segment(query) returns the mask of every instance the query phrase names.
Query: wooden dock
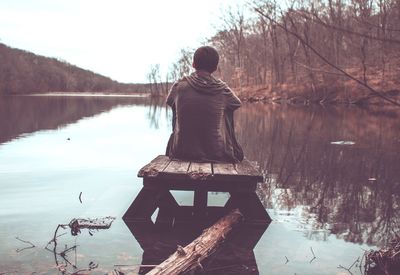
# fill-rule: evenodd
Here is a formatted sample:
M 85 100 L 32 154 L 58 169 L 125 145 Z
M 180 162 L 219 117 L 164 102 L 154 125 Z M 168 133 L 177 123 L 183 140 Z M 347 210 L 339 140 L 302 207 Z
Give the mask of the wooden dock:
M 265 224 L 270 222 L 271 220 L 255 191 L 258 183 L 263 181 L 263 177 L 248 159 L 236 164 L 228 163 L 202 163 L 176 160 L 172 160 L 166 156 L 160 155 L 146 165 L 138 172 L 138 176 L 143 178 L 143 187 L 122 218 L 126 221 L 149 221 L 158 207 L 159 210 L 156 223 L 172 224 L 179 222 L 190 222 L 208 219 L 212 223 L 233 209 L 238 208 L 244 215 L 245 222 Z M 180 206 L 170 192 L 172 190 L 194 191 L 194 197 L 193 206 Z M 229 192 L 230 197 L 223 207 L 211 207 L 207 205 L 209 191 L 214 192 Z

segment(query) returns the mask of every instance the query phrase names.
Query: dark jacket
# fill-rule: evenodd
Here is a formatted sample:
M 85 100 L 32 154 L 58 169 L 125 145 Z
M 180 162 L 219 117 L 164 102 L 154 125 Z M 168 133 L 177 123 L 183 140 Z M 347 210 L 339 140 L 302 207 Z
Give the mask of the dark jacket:
M 238 162 L 243 160 L 243 152 L 235 137 L 233 117 L 233 112 L 241 106 L 241 102 L 238 98 L 225 83 L 216 79 L 207 72 L 198 71 L 182 79 L 174 84 L 171 89 L 167 98 L 167 104 L 172 107 L 173 113 L 173 132 L 169 140 L 166 153 L 170 158 L 203 162 Z

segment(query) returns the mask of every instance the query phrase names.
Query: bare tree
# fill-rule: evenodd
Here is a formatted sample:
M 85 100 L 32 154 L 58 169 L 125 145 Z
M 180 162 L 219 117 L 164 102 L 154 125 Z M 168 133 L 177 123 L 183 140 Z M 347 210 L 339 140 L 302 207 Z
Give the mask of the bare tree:
M 154 64 L 156 65 L 151 65 L 150 70 L 151 71 L 147 74 L 147 78 L 150 85 L 150 91 L 153 96 L 158 96 L 161 94 L 162 90 L 161 78 L 160 73 L 160 65 L 158 64 Z
M 223 23 L 215 34 L 207 41 L 220 52 L 220 64 L 218 74 L 232 86 L 241 89 L 247 86 L 256 91 L 253 86 L 263 85 L 262 90 L 269 86 L 271 92 L 280 91 L 284 96 L 286 86 L 291 88 L 292 97 L 296 97 L 296 89 L 301 88 L 306 99 L 322 102 L 339 99 L 358 104 L 374 98 L 380 98 L 395 104 L 399 104 L 389 97 L 398 89 L 398 76 L 400 72 L 400 0 L 289 0 L 285 7 L 280 6 L 280 2 L 275 0 L 252 0 L 247 7 L 228 8 L 223 17 Z M 182 66 L 177 63 L 174 68 L 176 79 Z M 342 92 L 348 90 L 352 93 Z

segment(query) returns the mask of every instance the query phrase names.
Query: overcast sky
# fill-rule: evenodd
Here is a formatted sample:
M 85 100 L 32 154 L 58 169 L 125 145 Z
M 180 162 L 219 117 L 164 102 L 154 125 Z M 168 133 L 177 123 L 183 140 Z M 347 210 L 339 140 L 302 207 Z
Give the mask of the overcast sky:
M 121 82 L 147 82 L 146 76 L 151 64 L 160 64 L 162 70 L 167 70 L 169 64 L 178 58 L 181 48 L 194 48 L 198 46 L 214 33 L 221 17 L 221 11 L 232 5 L 245 2 L 240 0 L 100 0 L 0 0 L 0 41 L 12 47 L 23 49 L 45 56 L 59 58 L 78 66 L 112 78 Z

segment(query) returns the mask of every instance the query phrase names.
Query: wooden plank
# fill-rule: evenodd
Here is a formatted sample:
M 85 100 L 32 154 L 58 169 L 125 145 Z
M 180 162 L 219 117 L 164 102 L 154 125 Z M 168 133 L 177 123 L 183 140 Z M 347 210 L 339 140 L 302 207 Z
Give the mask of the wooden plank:
M 212 164 L 213 170 L 213 175 L 237 175 L 238 173 L 235 168 L 233 164 L 229 163 L 214 163 Z
M 254 175 L 255 170 L 250 170 L 252 169 L 247 168 L 247 163 L 243 166 L 249 171 L 253 174 L 250 175 L 246 174 L 244 170 L 238 170 L 242 172 L 243 173 L 239 174 L 236 167 L 240 164 L 222 163 L 214 163 L 212 164 L 213 172 L 213 180 L 216 181 L 239 182 L 245 185 L 249 183 L 260 182 L 263 178 L 260 174 Z
M 199 267 L 199 263 L 205 259 L 214 252 L 219 245 L 226 237 L 234 225 L 240 222 L 242 218 L 242 214 L 237 210 L 235 210 L 218 221 L 214 225 L 203 231 L 201 235 L 191 243 L 184 248 L 179 246 L 178 250 L 162 263 L 149 272 L 147 275 L 176 274 L 188 273 L 189 271 Z
M 169 157 L 163 155 L 159 155 L 148 164 L 141 168 L 138 173 L 138 177 L 154 177 L 158 176 L 159 173 L 164 170 L 171 160 L 170 161 Z
M 188 172 L 188 175 L 190 179 L 195 180 L 206 180 L 211 177 L 212 177 L 212 170 L 211 163 L 203 163 L 191 162 Z
M 162 172 L 165 174 L 169 173 L 170 174 L 187 174 L 190 163 L 191 162 L 186 161 L 172 160 L 170 162 L 165 168 Z
M 259 182 L 263 182 L 263 176 L 258 170 L 255 166 L 255 165 L 250 162 L 249 160 L 245 159 L 242 162 L 235 164 L 234 165 L 238 175 L 253 177 Z
M 228 192 L 232 191 L 253 192 L 256 188 L 257 182 L 253 180 L 251 181 L 244 177 L 236 176 L 218 175 L 214 177 L 210 177 L 208 180 L 190 180 L 184 177 L 178 178 L 164 178 L 160 179 L 160 177 L 155 178 L 151 177 L 144 178 L 143 183 L 146 186 L 153 188 L 160 188 L 172 190 L 197 190 L 200 185 L 209 191 L 213 191 Z
M 246 160 L 240 163 L 235 164 L 227 163 L 200 163 L 175 160 L 171 160 L 166 156 L 160 155 L 145 166 L 138 172 L 138 177 L 156 177 L 160 179 L 180 179 L 199 180 L 228 181 L 233 182 L 231 181 L 242 182 L 244 185 L 247 182 L 263 182 L 263 176 L 250 161 Z

